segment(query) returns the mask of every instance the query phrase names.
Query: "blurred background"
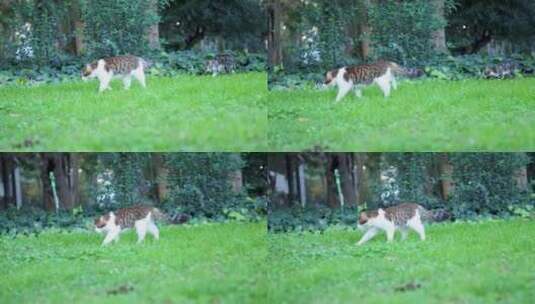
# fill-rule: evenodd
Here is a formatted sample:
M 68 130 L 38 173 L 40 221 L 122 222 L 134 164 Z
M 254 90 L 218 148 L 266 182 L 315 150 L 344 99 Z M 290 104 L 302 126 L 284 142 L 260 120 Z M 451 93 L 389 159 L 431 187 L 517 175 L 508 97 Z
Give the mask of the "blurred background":
M 220 52 L 235 56 L 238 71 L 263 71 L 265 67 L 265 48 L 266 22 L 261 0 L 236 0 L 220 1 L 198 0 L 69 0 L 62 1 L 34 0 L 1 0 L 0 5 L 0 69 L 5 70 L 0 73 L 0 84 L 7 82 L 42 81 L 48 82 L 71 76 L 78 77 L 81 65 L 96 59 L 113 55 L 132 54 L 150 59 L 154 64 L 152 74 L 161 75 L 172 75 L 179 72 L 202 73 L 205 60 L 212 58 Z
M 269 26 L 269 62 L 271 75 L 270 86 L 296 86 L 305 79 L 317 81 L 326 69 L 386 58 L 408 66 L 425 67 L 428 74 L 437 78 L 456 79 L 466 76 L 481 76 L 487 66 L 514 62 L 519 73 L 533 73 L 535 46 L 535 2 L 530 0 L 358 0 L 311 0 L 307 1 L 271 0 L 267 7 Z
M 0 153 L 0 232 L 13 233 L 39 231 L 48 227 L 85 228 L 91 225 L 91 217 L 106 211 L 138 204 L 156 205 L 173 217 L 180 216 L 196 222 L 235 220 L 242 221 L 257 221 L 265 218 L 267 196 L 266 169 L 267 155 L 259 153 L 50 153 Z
M 268 169 L 271 198 L 269 205 L 269 219 L 268 223 L 270 231 L 305 230 L 323 229 L 332 224 L 356 226 L 359 211 L 391 206 L 404 201 L 415 202 L 429 209 L 444 208 L 450 211 L 456 220 L 492 217 L 533 216 L 535 200 L 535 153 L 269 153 L 268 158 Z

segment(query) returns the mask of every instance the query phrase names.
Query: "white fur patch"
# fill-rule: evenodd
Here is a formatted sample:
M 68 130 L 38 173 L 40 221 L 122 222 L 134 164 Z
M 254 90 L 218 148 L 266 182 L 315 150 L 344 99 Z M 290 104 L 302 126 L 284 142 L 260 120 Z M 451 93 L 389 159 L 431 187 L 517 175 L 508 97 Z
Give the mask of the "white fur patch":
M 135 221 L 134 227 L 135 227 L 138 238 L 137 244 L 141 243 L 144 239 L 147 232 L 153 235 L 153 236 L 157 241 L 159 238 L 159 231 L 153 220 L 151 211 L 149 212 L 145 218 Z M 114 212 L 110 212 L 110 217 L 106 224 L 103 228 L 95 228 L 96 231 L 100 233 L 104 232 L 107 235 L 103 241 L 102 246 L 106 246 L 113 241 L 118 242 L 120 233 L 128 230 L 116 225 L 115 216 Z

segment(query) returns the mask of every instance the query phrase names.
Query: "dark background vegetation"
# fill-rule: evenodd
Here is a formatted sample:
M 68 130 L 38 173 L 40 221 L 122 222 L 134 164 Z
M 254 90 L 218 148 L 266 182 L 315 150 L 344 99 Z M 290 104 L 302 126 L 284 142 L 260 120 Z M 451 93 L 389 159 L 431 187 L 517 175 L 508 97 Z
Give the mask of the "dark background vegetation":
M 331 224 L 349 225 L 355 227 L 359 210 L 372 209 L 394 205 L 404 201 L 416 202 L 429 209 L 442 208 L 448 209 L 456 220 L 486 217 L 533 216 L 535 200 L 535 153 L 273 153 L 268 156 L 271 198 L 269 206 L 269 231 L 304 230 L 324 229 Z
M 257 221 L 265 217 L 267 204 L 266 169 L 267 155 L 259 153 L 173 153 L 167 154 L 157 153 L 1 153 L 0 160 L 0 233 L 34 232 L 49 227 L 87 227 L 91 217 L 106 211 L 137 204 L 156 205 L 172 217 L 185 215 L 194 222 L 232 220 L 247 221 Z
M 518 72 L 532 72 L 535 65 L 534 55 L 535 49 L 535 2 L 530 0 L 323 0 L 298 1 L 285 0 L 272 0 L 267 2 L 268 30 L 270 81 L 272 87 L 286 87 L 299 86 L 304 81 L 318 81 L 325 70 L 349 64 L 356 64 L 384 58 L 409 66 L 424 68 L 429 76 L 447 79 L 480 76 L 485 67 L 513 60 L 521 65 Z
M 265 71 L 265 14 L 260 0 L 238 0 L 220 1 L 198 0 L 53 0 L 2 0 L 0 4 L 0 70 L 0 83 L 52 82 L 67 78 L 78 78 L 82 64 L 102 57 L 126 54 L 133 54 L 150 59 L 154 64 L 151 74 L 173 76 L 177 73 L 203 73 L 204 62 L 219 53 L 230 53 L 236 57 L 238 71 Z

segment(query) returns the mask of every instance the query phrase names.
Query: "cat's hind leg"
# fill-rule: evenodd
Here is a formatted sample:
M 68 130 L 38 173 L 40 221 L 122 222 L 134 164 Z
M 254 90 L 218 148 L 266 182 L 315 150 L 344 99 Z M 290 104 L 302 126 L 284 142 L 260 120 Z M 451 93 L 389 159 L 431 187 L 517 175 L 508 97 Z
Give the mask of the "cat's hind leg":
M 131 84 L 131 76 L 128 75 L 123 78 L 124 89 L 127 90 L 130 88 Z
M 147 224 L 147 229 L 149 233 L 153 235 L 153 237 L 157 240 L 159 240 L 159 232 L 158 228 L 153 221 L 149 221 L 148 226 Z
M 357 244 L 358 246 L 362 245 L 366 242 L 373 238 L 379 231 L 379 229 L 374 227 L 373 227 L 369 229 L 359 241 Z
M 363 97 L 362 96 L 362 91 L 363 87 L 361 86 L 355 85 L 354 88 L 355 96 L 359 98 Z
M 397 90 L 398 87 L 397 82 L 394 76 L 392 74 L 391 79 L 391 85 L 394 90 Z
M 146 87 L 146 83 L 144 71 L 142 67 L 139 67 L 139 68 L 133 71 L 132 74 L 140 83 L 144 88 Z
M 375 83 L 379 86 L 383 93 L 385 98 L 389 96 L 390 95 L 391 85 L 391 75 L 387 73 L 383 76 L 379 77 L 374 80 Z
M 148 226 L 148 222 L 147 219 L 143 219 L 135 222 L 135 226 L 138 237 L 138 241 L 137 242 L 138 244 L 142 242 L 143 242 L 144 239 L 147 231 Z
M 407 222 L 407 226 L 409 227 L 417 233 L 422 241 L 426 240 L 425 239 L 425 230 L 420 218 L 418 214 L 417 216 L 416 216 L 412 218 Z

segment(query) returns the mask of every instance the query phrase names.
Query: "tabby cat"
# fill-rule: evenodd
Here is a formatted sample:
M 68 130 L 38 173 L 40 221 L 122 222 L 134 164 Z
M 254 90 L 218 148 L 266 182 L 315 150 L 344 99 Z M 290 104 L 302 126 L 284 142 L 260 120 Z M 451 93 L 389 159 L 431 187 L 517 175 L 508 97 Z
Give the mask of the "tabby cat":
M 360 212 L 358 227 L 361 230 L 366 231 L 363 237 L 359 241 L 356 245 L 361 245 L 368 241 L 376 235 L 382 230 L 386 232 L 388 242 L 393 241 L 395 230 L 399 228 L 403 240 L 406 239 L 409 229 L 414 230 L 419 236 L 422 241 L 425 240 L 425 233 L 423 221 L 434 221 L 436 222 L 445 220 L 450 217 L 449 213 L 443 209 L 439 209 L 431 211 L 415 203 L 403 203 L 389 208 Z
M 99 92 L 102 92 L 107 89 L 112 89 L 109 85 L 110 81 L 115 77 L 122 78 L 125 90 L 130 88 L 132 77 L 136 78 L 144 88 L 146 86 L 144 69 L 148 67 L 148 62 L 142 58 L 130 55 L 111 57 L 98 60 L 88 64 L 82 69 L 82 79 L 86 80 L 89 78 L 98 78 L 100 82 Z
M 234 73 L 236 66 L 235 60 L 233 56 L 229 54 L 217 54 L 214 59 L 207 60 L 205 65 L 205 69 L 207 73 L 212 73 L 212 76 L 216 76 L 220 73 Z
M 389 97 L 391 88 L 396 89 L 397 87 L 395 76 L 419 77 L 424 74 L 421 70 L 402 67 L 393 62 L 387 61 L 380 61 L 373 63 L 354 66 L 343 67 L 339 69 L 335 69 L 327 72 L 325 76 L 324 84 L 330 86 L 337 85 L 339 90 L 336 99 L 338 103 L 354 86 L 356 97 L 362 97 L 361 88 L 363 86 L 370 85 L 374 83 L 378 85 L 383 92 L 385 97 Z
M 169 221 L 169 218 L 158 209 L 153 207 L 140 205 L 131 207 L 119 209 L 113 212 L 112 211 L 95 219 L 94 223 L 96 232 L 105 232 L 106 236 L 102 244 L 103 247 L 113 241 L 118 242 L 120 233 L 126 229 L 135 228 L 138 236 L 138 243 L 140 243 L 144 240 L 146 232 L 150 232 L 157 241 L 159 238 L 159 230 L 155 224 L 155 220 L 164 220 Z

